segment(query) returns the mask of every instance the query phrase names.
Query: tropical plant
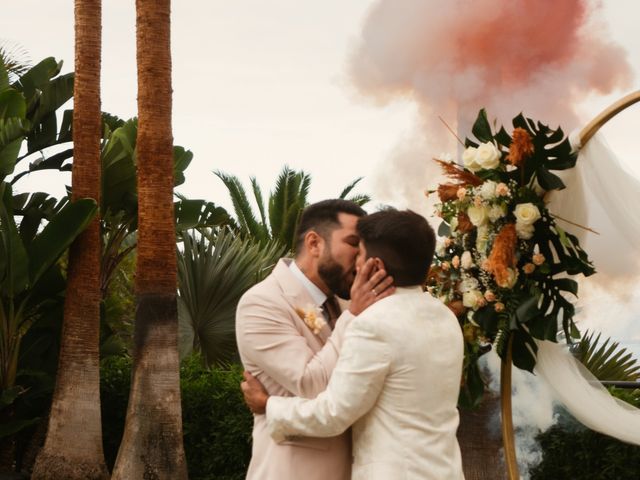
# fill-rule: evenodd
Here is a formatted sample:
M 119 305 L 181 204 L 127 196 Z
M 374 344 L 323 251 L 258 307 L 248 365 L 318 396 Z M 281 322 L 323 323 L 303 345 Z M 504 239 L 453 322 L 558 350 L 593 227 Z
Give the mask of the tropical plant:
M 178 326 L 176 293 L 177 279 L 173 193 L 174 180 L 173 176 L 174 166 L 172 142 L 171 113 L 172 98 L 170 36 L 170 0 L 137 0 L 136 5 L 137 30 L 138 96 L 139 124 L 137 136 L 138 235 L 136 281 L 136 310 L 133 364 L 130 392 L 124 433 L 112 475 L 114 479 L 148 478 L 187 480 L 187 468 L 183 444 L 177 337 Z
M 5 40 L 0 43 L 0 64 L 2 64 L 8 75 L 10 80 L 15 80 L 27 71 L 30 65 L 27 52 L 24 48 L 16 44 L 11 44 Z
M 235 309 L 240 298 L 245 291 L 268 274 L 277 260 L 283 254 L 283 247 L 278 243 L 273 241 L 265 245 L 261 245 L 253 239 L 236 236 L 223 229 L 218 231 L 206 230 L 201 234 L 197 231 L 183 232 L 183 249 L 178 251 L 178 311 L 180 334 L 179 346 L 181 359 L 185 357 L 193 351 L 201 352 L 206 366 L 227 364 L 238 359 L 235 338 Z
M 109 479 L 103 452 L 100 407 L 99 354 L 100 309 L 100 269 L 101 247 L 99 215 L 91 221 L 86 229 L 74 240 L 69 251 L 63 327 L 56 382 L 45 442 L 37 458 L 32 475 L 32 479 Z M 100 106 L 101 26 L 101 0 L 75 0 L 75 61 L 73 131 L 74 158 L 72 172 L 72 203 L 83 197 L 90 197 L 100 204 L 101 176 L 100 146 L 102 125 Z
M 600 332 L 594 337 L 595 333 L 586 331 L 573 350 L 575 357 L 585 365 L 596 378 L 603 381 L 638 381 L 640 378 L 640 366 L 637 359 L 633 357 L 633 354 L 616 342 L 607 337 L 602 343 Z
M 223 182 L 229 193 L 236 217 L 237 228 L 240 234 L 251 237 L 263 243 L 272 240 L 280 242 L 288 253 L 295 249 L 295 232 L 301 212 L 308 203 L 307 198 L 311 180 L 311 176 L 303 171 L 296 171 L 286 166 L 279 175 L 274 190 L 270 193 L 266 209 L 265 201 L 260 187 L 255 177 L 250 178 L 253 196 L 258 210 L 258 214 L 254 213 L 246 192 L 241 182 L 237 177 L 218 171 L 214 172 Z M 358 194 L 347 198 L 359 205 L 363 205 L 370 201 L 370 196 L 362 194 Z M 357 179 L 343 189 L 339 198 L 346 198 L 363 178 Z

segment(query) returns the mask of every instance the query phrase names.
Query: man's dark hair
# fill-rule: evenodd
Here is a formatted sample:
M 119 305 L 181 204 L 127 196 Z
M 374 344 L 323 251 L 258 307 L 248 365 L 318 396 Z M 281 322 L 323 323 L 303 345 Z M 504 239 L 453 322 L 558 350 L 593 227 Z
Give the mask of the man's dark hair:
M 424 217 L 410 210 L 400 211 L 393 209 L 386 209 L 359 219 L 357 226 L 357 231 L 366 249 L 367 257 L 379 257 L 384 263 L 387 273 L 393 277 L 395 285 L 400 287 L 404 286 L 423 285 L 432 261 L 435 248 L 435 234 L 432 228 Z
M 338 219 L 339 212 L 354 215 L 360 217 L 366 215 L 366 211 L 354 202 L 342 199 L 329 199 L 309 205 L 304 209 L 299 220 L 296 232 L 296 238 L 295 251 L 299 252 L 304 242 L 304 237 L 307 232 L 311 230 L 315 231 L 325 239 L 329 239 L 330 232 L 341 225 Z

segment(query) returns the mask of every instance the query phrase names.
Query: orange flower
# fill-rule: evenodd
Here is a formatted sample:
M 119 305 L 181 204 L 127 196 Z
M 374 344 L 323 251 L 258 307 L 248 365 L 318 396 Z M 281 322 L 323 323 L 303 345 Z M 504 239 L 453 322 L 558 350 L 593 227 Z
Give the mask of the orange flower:
M 533 154 L 534 148 L 531 137 L 525 129 L 519 127 L 514 129 L 512 142 L 509 149 L 509 153 L 506 158 L 513 166 L 521 166 L 525 160 Z
M 516 266 L 516 259 L 515 255 L 516 251 L 517 239 L 515 224 L 506 224 L 500 231 L 496 237 L 490 254 L 488 258 L 488 262 L 486 270 L 492 273 L 498 285 L 504 285 L 509 283 L 509 274 L 508 269 Z
M 458 221 L 457 231 L 461 233 L 467 233 L 471 231 L 475 228 L 466 213 L 459 212 L 457 217 Z
M 438 195 L 441 201 L 444 202 L 457 199 L 457 192 L 461 185 L 457 184 L 445 183 L 447 184 L 440 184 L 437 189 Z

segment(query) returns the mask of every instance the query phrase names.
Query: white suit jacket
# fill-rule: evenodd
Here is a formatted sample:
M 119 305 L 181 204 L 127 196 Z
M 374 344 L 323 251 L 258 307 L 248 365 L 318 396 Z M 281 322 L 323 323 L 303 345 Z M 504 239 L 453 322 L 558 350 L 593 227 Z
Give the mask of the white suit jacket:
M 260 380 L 271 395 L 312 398 L 325 389 L 337 361 L 345 330 L 353 315 L 346 309 L 337 321 L 333 333 L 326 324 L 316 335 L 305 323 L 296 312 L 296 308 L 306 309 L 314 301 L 308 291 L 292 273 L 287 260 L 281 260 L 265 280 L 251 288 L 240 300 L 236 314 L 236 337 L 243 366 Z M 294 438 L 279 444 L 273 441 L 266 429 L 265 415 L 254 415 L 252 456 L 247 475 L 248 480 L 348 480 L 351 475 L 351 438 L 349 433 L 338 432 L 331 438 Z
M 361 480 L 390 480 L 411 479 L 456 480 L 464 478 L 456 432 L 459 421 L 457 406 L 463 362 L 463 338 L 458 321 L 449 309 L 419 287 L 397 289 L 395 293 L 371 306 L 352 321 L 347 330 L 338 362 L 326 390 L 314 399 L 270 397 L 267 404 L 267 425 L 273 438 L 278 441 L 295 436 L 331 436 L 344 432 L 352 423 L 354 463 L 351 478 Z

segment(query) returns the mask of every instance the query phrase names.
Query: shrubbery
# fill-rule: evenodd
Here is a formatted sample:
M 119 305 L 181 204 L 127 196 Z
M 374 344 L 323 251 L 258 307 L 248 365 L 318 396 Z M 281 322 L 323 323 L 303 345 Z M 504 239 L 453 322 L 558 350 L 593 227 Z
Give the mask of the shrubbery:
M 242 369 L 238 365 L 227 369 L 205 369 L 197 356 L 184 360 L 181 366 L 181 380 L 184 444 L 190 480 L 244 480 L 251 452 L 251 442 L 252 416 L 245 406 L 239 386 L 242 376 Z M 109 468 L 113 466 L 123 431 L 130 384 L 131 361 L 127 358 L 111 357 L 103 361 L 101 373 L 102 417 L 105 454 Z
M 637 480 L 640 470 L 640 447 L 622 442 L 584 427 L 566 412 L 562 411 L 559 422 L 548 430 L 537 437 L 543 452 L 543 462 L 531 471 L 531 480 L 550 480 L 569 479 L 592 480 Z M 613 390 L 612 394 L 640 408 L 640 391 Z

